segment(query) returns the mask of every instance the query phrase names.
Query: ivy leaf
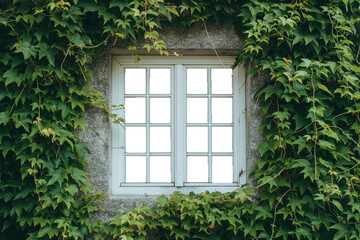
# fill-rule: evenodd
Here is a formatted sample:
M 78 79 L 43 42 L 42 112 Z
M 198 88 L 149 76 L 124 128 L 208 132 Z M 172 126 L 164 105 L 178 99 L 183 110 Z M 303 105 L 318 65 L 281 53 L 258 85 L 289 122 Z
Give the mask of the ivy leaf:
M 7 26 L 8 23 L 8 19 L 3 17 L 0 17 L 0 24 L 4 24 L 3 25 Z
M 0 125 L 2 124 L 6 125 L 6 123 L 7 123 L 9 119 L 8 112 L 0 112 Z
M 335 62 L 327 62 L 326 65 L 329 66 L 333 74 L 335 74 L 335 70 L 336 64 Z
M 19 74 L 17 69 L 16 68 L 12 68 L 4 73 L 4 78 L 6 78 L 5 86 L 7 86 L 12 83 L 14 82 L 17 83 L 17 84 L 19 87 L 23 79 L 23 73 Z
M 332 202 L 339 210 L 343 212 L 344 210 L 340 202 L 336 200 L 333 200 Z
M 61 103 L 58 104 L 58 107 L 61 111 L 61 115 L 63 120 L 65 120 L 65 119 L 71 111 L 72 111 L 70 107 L 67 106 L 67 104 L 61 102 Z
M 48 185 L 52 185 L 59 180 L 61 176 L 60 171 L 56 171 L 50 175 L 52 176 L 50 180 L 49 180 L 47 185 L 50 186 Z M 61 187 L 61 182 L 59 182 L 59 183 Z
M 32 56 L 36 56 L 36 54 L 35 47 L 33 46 L 28 42 L 22 42 L 24 43 L 20 43 L 16 44 L 16 49 L 15 53 L 22 53 L 24 57 L 25 60 L 31 57 Z
M 125 7 L 129 7 L 128 3 L 124 1 L 111 1 L 109 8 L 118 7 L 119 7 L 119 10 L 122 11 Z
M 78 33 L 73 34 L 69 32 L 67 35 L 68 39 L 73 43 L 78 46 L 83 46 L 85 45 L 82 39 L 81 40 L 81 35 Z
M 38 231 L 37 238 L 39 238 L 43 237 L 47 234 L 48 235 L 50 239 L 54 236 L 58 234 L 59 230 L 60 229 L 54 228 L 51 226 L 47 226 L 42 228 Z
M 48 45 L 44 43 L 40 43 L 38 46 L 40 50 L 39 51 L 39 59 L 42 59 L 45 55 L 51 65 L 54 66 L 55 66 L 55 56 L 56 50 L 54 49 L 49 49 L 49 47 Z
M 321 84 L 318 83 L 319 88 L 324 91 L 331 95 L 332 96 L 333 95 L 331 91 L 330 93 L 330 91 L 325 85 Z

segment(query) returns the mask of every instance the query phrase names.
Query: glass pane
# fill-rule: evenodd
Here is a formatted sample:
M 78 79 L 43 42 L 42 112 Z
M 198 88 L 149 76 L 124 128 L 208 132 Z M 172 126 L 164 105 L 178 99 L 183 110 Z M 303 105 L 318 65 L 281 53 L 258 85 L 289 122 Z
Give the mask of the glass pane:
M 232 123 L 232 98 L 212 98 L 212 123 Z
M 211 70 L 211 74 L 212 94 L 232 94 L 232 70 L 229 68 L 212 68 Z
M 208 99 L 206 98 L 187 98 L 187 123 L 207 123 L 208 115 Z
M 150 182 L 171 182 L 171 166 L 170 161 L 171 163 L 171 157 L 169 156 L 151 156 L 150 159 Z
M 187 93 L 190 94 L 207 94 L 207 69 L 205 68 L 200 69 L 198 68 L 187 68 Z
M 145 123 L 146 121 L 146 99 L 144 98 L 126 98 L 125 101 L 125 117 L 126 123 Z
M 150 98 L 150 122 L 153 123 L 170 123 L 170 98 Z
M 126 139 L 126 152 L 146 152 L 146 127 L 126 127 L 125 131 Z
M 208 182 L 208 157 L 206 156 L 189 156 L 187 159 L 187 182 Z
M 146 182 L 146 157 L 140 156 L 127 156 L 126 159 L 126 182 Z
M 150 71 L 150 94 L 170 94 L 170 69 L 165 69 L 151 68 Z
M 215 183 L 232 183 L 233 181 L 233 165 L 232 156 L 216 156 L 212 157 L 212 182 Z
M 150 127 L 150 151 L 153 152 L 171 152 L 171 142 L 170 131 L 170 127 Z
M 146 69 L 144 68 L 126 68 L 125 71 L 125 94 L 145 94 L 146 92 Z
M 232 144 L 232 127 L 212 127 L 212 152 L 231 152 L 233 151 Z
M 187 127 L 187 152 L 208 152 L 208 127 Z

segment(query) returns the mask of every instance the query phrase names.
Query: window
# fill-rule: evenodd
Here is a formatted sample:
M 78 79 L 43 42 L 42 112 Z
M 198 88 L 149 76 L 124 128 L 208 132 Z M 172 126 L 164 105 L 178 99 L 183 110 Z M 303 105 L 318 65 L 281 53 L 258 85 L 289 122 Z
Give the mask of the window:
M 223 65 L 214 57 L 143 57 L 140 63 L 135 64 L 132 57 L 119 57 L 113 57 L 112 92 L 112 105 L 125 104 L 125 110 L 118 110 L 118 114 L 126 119 L 124 127 L 117 125 L 112 125 L 112 169 L 111 178 L 112 194 L 129 195 L 150 195 L 169 194 L 177 190 L 188 192 L 192 191 L 201 192 L 206 190 L 213 191 L 230 191 L 245 183 L 245 174 L 238 174 L 246 169 L 245 94 L 245 73 L 243 68 L 238 67 L 232 71 L 231 66 L 235 58 L 230 57 L 222 57 Z

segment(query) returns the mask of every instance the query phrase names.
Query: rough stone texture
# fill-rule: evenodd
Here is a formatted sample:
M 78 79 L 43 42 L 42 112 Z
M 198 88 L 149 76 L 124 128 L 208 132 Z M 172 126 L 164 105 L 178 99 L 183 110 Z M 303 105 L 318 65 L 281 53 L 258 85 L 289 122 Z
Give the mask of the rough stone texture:
M 250 184 L 255 185 L 255 182 L 248 178 L 249 174 L 256 168 L 255 162 L 260 157 L 259 153 L 257 149 L 258 145 L 264 140 L 264 134 L 261 133 L 260 127 L 262 119 L 261 113 L 262 99 L 254 99 L 254 96 L 258 89 L 264 85 L 267 80 L 268 82 L 269 76 L 265 72 L 261 72 L 261 73 L 251 78 L 247 76 L 246 83 L 246 95 L 247 104 L 246 102 L 247 110 L 247 172 L 246 170 L 247 178 L 247 182 Z
M 111 142 L 111 131 L 110 122 L 105 112 L 97 109 L 91 109 L 86 112 L 85 117 L 88 123 L 86 131 L 78 132 L 79 137 L 86 143 L 92 153 L 86 157 L 89 163 L 87 170 L 90 175 L 89 181 L 94 185 L 96 190 L 100 190 L 108 193 L 110 189 L 111 152 L 108 144 Z M 161 37 L 165 42 L 169 50 L 173 50 L 184 55 L 196 55 L 200 56 L 209 55 L 215 55 L 212 45 L 209 41 L 203 25 L 199 24 L 188 30 L 181 28 L 171 28 L 161 33 Z M 261 120 L 259 113 L 259 108 L 253 98 L 254 93 L 263 83 L 267 79 L 267 75 L 260 75 L 253 79 L 247 78 L 246 86 L 247 124 L 247 168 L 246 172 L 247 176 L 254 167 L 254 163 L 258 157 L 256 149 L 258 145 L 263 139 L 259 128 Z M 95 88 L 102 93 L 105 98 L 109 99 L 110 95 L 111 71 L 111 57 L 114 55 L 128 55 L 132 54 L 126 50 L 129 43 L 120 41 L 114 46 L 98 54 L 94 59 L 92 69 L 94 73 L 92 83 Z M 117 213 L 131 209 L 137 206 L 152 206 L 157 203 L 151 198 L 139 197 L 127 197 L 109 196 L 101 206 L 105 211 L 98 214 L 93 218 L 97 219 L 108 220 Z M 210 26 L 208 26 L 208 33 L 219 55 L 229 55 L 236 56 L 241 49 L 243 45 L 242 41 L 236 36 L 233 30 Z M 154 53 L 148 53 L 143 50 L 137 50 L 135 54 L 153 55 Z M 143 42 L 137 42 L 136 45 L 141 48 Z
M 196 24 L 189 30 L 182 27 L 175 27 L 169 28 L 159 34 L 161 39 L 164 40 L 170 54 L 173 50 L 180 54 L 189 55 L 215 55 L 213 48 L 208 38 L 208 35 L 219 55 L 232 56 L 236 56 L 238 52 L 242 49 L 243 43 L 233 30 L 214 26 L 207 26 L 208 34 L 206 34 L 204 26 L 201 24 Z M 129 51 L 124 49 L 133 44 L 137 47 L 136 54 L 143 54 L 150 55 L 158 53 L 148 53 L 146 49 L 142 49 L 144 41 L 137 41 L 135 44 L 128 41 L 119 41 L 111 51 L 114 54 L 125 54 L 129 55 Z

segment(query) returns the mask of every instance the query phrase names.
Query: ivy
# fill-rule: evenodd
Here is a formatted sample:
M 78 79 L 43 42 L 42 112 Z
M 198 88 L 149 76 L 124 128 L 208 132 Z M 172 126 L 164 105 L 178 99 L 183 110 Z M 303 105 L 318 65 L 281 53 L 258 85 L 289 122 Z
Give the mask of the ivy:
M 0 174 L 0 238 L 29 239 L 83 239 L 93 233 L 99 239 L 342 239 L 360 239 L 359 177 L 360 133 L 359 113 L 360 85 L 359 46 L 360 2 L 356 0 L 317 1 L 313 0 L 247 0 L 193 0 L 177 1 L 151 0 L 147 1 L 45 0 L 39 1 L 16 0 L 0 2 Z M 87 180 L 88 174 L 83 170 L 86 163 L 84 156 L 90 152 L 74 133 L 78 127 L 85 129 L 83 114 L 90 107 L 104 108 L 117 124 L 124 120 L 111 113 L 111 108 L 120 108 L 124 106 L 110 106 L 90 84 L 92 56 L 105 47 L 115 44 L 118 39 L 147 39 L 144 49 L 169 56 L 165 43 L 159 37 L 159 30 L 174 24 L 190 26 L 197 21 L 231 27 L 244 41 L 244 46 L 233 66 L 243 62 L 255 67 L 249 73 L 266 71 L 271 79 L 257 92 L 255 98 L 262 101 L 264 141 L 258 148 L 260 156 L 256 164 L 257 168 L 250 176 L 258 183 L 229 193 L 174 194 L 170 197 L 162 196 L 158 198 L 158 206 L 154 208 L 138 208 L 116 216 L 109 222 L 91 222 L 90 218 L 95 211 L 101 211 L 95 205 L 103 200 L 104 193 L 96 192 Z

